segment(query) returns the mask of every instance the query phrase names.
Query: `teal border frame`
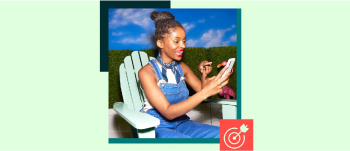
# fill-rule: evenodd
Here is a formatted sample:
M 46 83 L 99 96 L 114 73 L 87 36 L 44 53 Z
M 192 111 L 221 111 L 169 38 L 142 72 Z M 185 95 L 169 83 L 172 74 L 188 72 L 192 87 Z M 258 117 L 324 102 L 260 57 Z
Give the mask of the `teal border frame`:
M 108 9 L 111 8 L 167 8 L 171 9 L 170 6 L 170 1 L 100 1 L 100 72 L 108 72 Z M 196 143 L 205 144 L 212 143 L 216 144 L 220 143 L 220 138 L 193 138 L 189 139 L 183 138 L 165 138 L 161 139 L 149 138 L 108 138 L 108 144 L 125 144 L 134 143 L 138 144 L 149 143 L 178 143 L 191 144 Z M 237 27 L 236 25 L 237 31 L 237 61 L 236 59 L 237 67 L 237 119 L 241 119 L 241 58 L 241 9 L 237 8 Z
M 175 144 L 179 143 L 184 144 L 198 144 L 196 143 L 205 144 L 216 144 L 220 143 L 220 139 L 218 138 L 109 138 L 109 143 L 112 144 L 116 144 L 135 143 L 143 143 L 141 144 L 150 143 L 160 143 Z
M 241 100 L 242 96 L 241 89 L 241 55 L 241 9 L 237 9 L 236 15 L 237 15 L 237 49 L 237 55 L 236 53 L 237 61 L 237 73 L 238 73 L 236 77 L 237 83 L 237 119 L 242 119 L 241 116 L 242 116 L 241 109 L 241 104 L 242 104 Z

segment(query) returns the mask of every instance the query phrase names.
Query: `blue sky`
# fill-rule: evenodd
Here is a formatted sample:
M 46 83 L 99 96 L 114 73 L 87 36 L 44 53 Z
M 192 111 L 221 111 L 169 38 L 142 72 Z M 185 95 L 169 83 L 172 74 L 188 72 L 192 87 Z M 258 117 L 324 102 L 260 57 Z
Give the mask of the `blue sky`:
M 207 48 L 217 46 L 236 46 L 237 41 L 236 20 L 236 9 L 109 9 L 109 50 L 123 50 L 128 49 L 136 51 L 142 49 L 156 48 L 155 47 L 153 34 L 155 29 L 153 20 L 150 19 L 150 14 L 153 10 L 162 11 L 167 11 L 171 13 L 175 16 L 175 20 L 179 21 L 185 29 L 186 35 L 186 47 L 205 47 Z

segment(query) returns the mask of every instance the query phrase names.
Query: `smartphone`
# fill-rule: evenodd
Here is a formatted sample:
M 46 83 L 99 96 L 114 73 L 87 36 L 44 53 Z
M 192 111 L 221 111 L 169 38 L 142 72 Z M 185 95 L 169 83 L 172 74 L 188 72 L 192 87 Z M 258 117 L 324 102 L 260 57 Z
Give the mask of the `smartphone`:
M 227 69 L 221 77 L 220 79 L 224 77 L 225 75 L 230 73 L 235 61 L 235 58 L 230 58 L 227 62 L 226 66 L 224 67 L 229 67 Z

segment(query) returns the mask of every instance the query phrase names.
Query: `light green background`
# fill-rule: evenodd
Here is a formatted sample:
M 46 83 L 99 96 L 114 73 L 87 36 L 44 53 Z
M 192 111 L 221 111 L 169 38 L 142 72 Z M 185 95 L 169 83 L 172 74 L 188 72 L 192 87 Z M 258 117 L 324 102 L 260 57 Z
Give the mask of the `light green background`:
M 0 2 L 0 68 L 1 72 L 0 85 L 1 90 L 0 101 L 0 150 L 166 150 L 219 150 L 219 144 L 108 144 L 108 73 L 99 73 L 99 23 L 99 1 L 71 2 L 46 2 L 38 1 L 36 2 Z M 254 150 L 349 150 L 348 140 L 350 123 L 347 116 L 350 115 L 348 91 L 350 83 L 349 60 L 349 47 L 350 23 L 348 17 L 350 13 L 350 2 L 313 2 L 290 2 L 258 2 L 254 1 L 242 2 L 195 2 L 175 1 L 171 3 L 172 8 L 242 8 L 242 119 L 254 119 Z

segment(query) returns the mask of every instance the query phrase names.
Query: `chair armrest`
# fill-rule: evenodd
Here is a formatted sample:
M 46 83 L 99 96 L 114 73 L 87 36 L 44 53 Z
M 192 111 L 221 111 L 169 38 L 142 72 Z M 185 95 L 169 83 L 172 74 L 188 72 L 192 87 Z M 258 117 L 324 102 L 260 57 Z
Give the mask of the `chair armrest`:
M 121 102 L 116 102 L 115 104 L 114 102 L 113 108 L 116 112 L 130 124 L 137 129 L 144 129 L 157 126 L 160 124 L 160 120 L 146 113 L 143 113 L 135 111 L 128 109 L 127 105 Z
M 229 99 L 221 99 L 217 100 L 205 99 L 206 100 L 202 100 L 208 102 L 216 103 L 220 104 L 225 105 L 237 106 L 237 100 Z

